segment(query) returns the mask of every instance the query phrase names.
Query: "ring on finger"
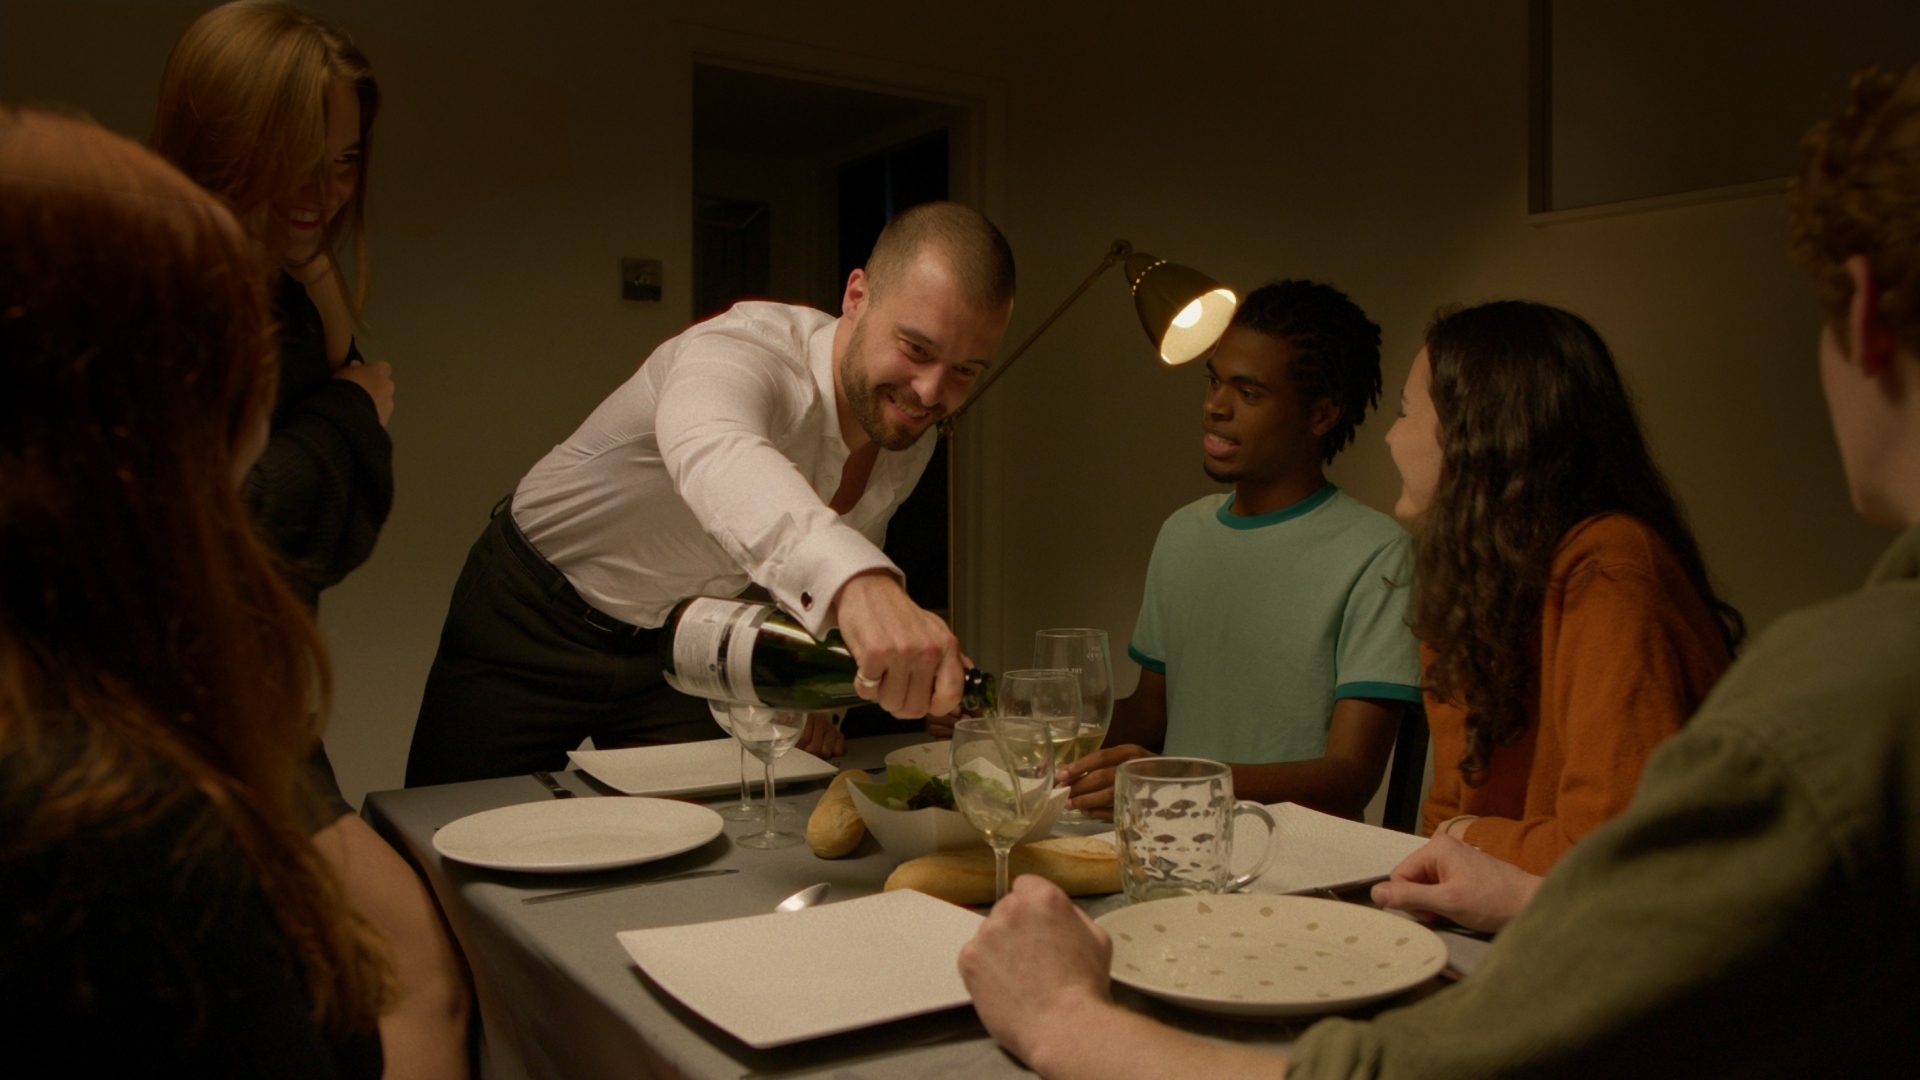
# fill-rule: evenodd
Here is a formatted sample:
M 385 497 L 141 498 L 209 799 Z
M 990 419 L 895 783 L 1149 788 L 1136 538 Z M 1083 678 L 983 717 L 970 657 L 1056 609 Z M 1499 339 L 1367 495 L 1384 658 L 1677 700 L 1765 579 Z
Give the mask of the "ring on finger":
M 854 682 L 857 688 L 870 690 L 878 688 L 881 684 L 881 678 L 872 678 L 860 672 L 856 671 Z

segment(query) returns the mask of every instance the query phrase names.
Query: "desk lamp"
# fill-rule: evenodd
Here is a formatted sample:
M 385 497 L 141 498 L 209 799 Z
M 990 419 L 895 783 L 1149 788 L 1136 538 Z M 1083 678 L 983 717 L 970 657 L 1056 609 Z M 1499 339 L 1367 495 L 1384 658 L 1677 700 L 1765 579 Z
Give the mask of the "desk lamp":
M 942 434 L 951 434 L 956 422 L 1097 279 L 1116 264 L 1124 263 L 1141 323 L 1161 360 L 1173 367 L 1207 354 L 1227 328 L 1239 301 L 1234 293 L 1200 272 L 1134 250 L 1127 240 L 1116 240 L 1098 267 L 1002 363 L 990 369 L 966 401 L 940 423 Z

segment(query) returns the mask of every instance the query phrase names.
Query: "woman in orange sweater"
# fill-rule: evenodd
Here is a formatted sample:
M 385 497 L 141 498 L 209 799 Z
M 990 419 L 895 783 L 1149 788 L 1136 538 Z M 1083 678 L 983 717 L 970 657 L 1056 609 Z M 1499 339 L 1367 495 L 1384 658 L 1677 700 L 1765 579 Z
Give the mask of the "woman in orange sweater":
M 1543 873 L 1579 839 L 1625 808 L 1652 748 L 1684 724 L 1728 665 L 1744 629 L 1739 612 L 1716 596 L 1684 516 L 1647 449 L 1630 398 L 1603 339 L 1579 317 L 1546 305 L 1507 300 L 1445 314 L 1433 323 L 1403 391 L 1400 416 L 1386 438 L 1404 485 L 1395 512 L 1416 538 L 1415 632 L 1422 640 L 1426 704 L 1434 745 L 1435 776 L 1422 810 L 1424 832 L 1449 834 L 1536 874 Z

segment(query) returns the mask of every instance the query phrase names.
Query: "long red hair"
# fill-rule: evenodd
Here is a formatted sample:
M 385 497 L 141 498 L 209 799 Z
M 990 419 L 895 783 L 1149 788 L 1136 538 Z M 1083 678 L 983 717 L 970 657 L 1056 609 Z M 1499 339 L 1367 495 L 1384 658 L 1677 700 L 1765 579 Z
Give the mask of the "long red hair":
M 246 855 L 304 969 L 321 1026 L 336 1033 L 370 1029 L 388 986 L 383 945 L 345 903 L 341 888 L 298 823 L 294 807 L 328 698 L 329 662 L 311 618 L 277 575 L 234 490 L 244 451 L 271 408 L 278 364 L 263 277 L 236 220 L 213 198 L 148 151 L 79 119 L 0 107 L 0 344 L 0 749 L 14 790 L 40 793 L 18 834 L 0 838 L 0 857 L 55 851 L 78 838 L 141 825 L 199 795 Z M 169 774 L 188 778 L 192 788 L 156 798 L 152 780 Z

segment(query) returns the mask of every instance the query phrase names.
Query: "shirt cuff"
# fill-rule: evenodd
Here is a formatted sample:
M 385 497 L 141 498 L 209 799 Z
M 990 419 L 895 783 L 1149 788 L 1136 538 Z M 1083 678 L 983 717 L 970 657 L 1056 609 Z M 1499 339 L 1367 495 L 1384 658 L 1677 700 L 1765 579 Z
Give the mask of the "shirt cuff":
M 904 575 L 878 547 L 850 526 L 838 523 L 815 532 L 795 547 L 787 561 L 770 575 L 775 580 L 762 582 L 777 603 L 796 617 L 816 639 L 822 638 L 833 625 L 831 614 L 836 597 L 846 582 L 856 575 L 873 570 L 885 570 L 904 585 Z

